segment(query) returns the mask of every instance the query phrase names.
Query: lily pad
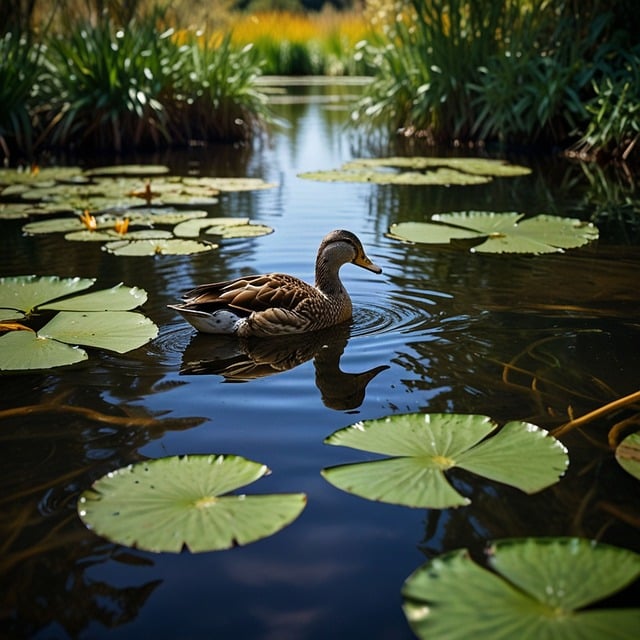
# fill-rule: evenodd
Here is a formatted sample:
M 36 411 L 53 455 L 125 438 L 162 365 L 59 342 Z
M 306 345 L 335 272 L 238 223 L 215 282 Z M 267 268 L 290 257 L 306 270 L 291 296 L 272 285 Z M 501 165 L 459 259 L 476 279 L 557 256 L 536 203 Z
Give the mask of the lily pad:
M 248 218 L 204 218 L 196 220 L 190 220 L 179 224 L 174 227 L 173 233 L 178 237 L 193 238 L 198 237 L 202 231 L 208 235 L 215 235 L 226 239 L 235 238 L 256 237 L 269 234 L 273 232 L 273 228 L 266 225 L 251 223 Z
M 204 231 L 208 235 L 215 235 L 220 236 L 225 239 L 232 239 L 258 237 L 271 234 L 274 230 L 269 225 L 249 223 L 245 225 L 221 226 L 211 226 Z
M 567 249 L 582 246 L 598 238 L 598 230 L 593 224 L 572 218 L 562 218 L 549 215 L 540 215 L 523 220 L 525 214 L 514 212 L 506 213 L 472 211 L 440 214 L 433 216 L 433 220 L 443 224 L 436 224 L 425 222 L 406 222 L 390 225 L 389 237 L 414 242 L 440 244 L 459 239 L 476 239 L 485 241 L 471 248 L 472 252 L 489 253 L 526 253 L 535 254 L 561 252 Z
M 142 346 L 157 336 L 158 328 L 150 319 L 139 313 L 128 311 L 101 311 L 81 312 L 61 311 L 37 333 L 39 337 L 54 339 L 69 344 L 80 344 L 109 350 L 119 353 L 124 353 Z
M 218 247 L 214 244 L 206 244 L 192 240 L 175 238 L 168 239 L 144 240 L 123 240 L 106 243 L 103 247 L 108 252 L 120 256 L 142 256 L 165 255 L 187 255 L 211 250 Z
M 209 187 L 224 192 L 231 192 L 248 191 L 270 189 L 278 185 L 274 183 L 269 183 L 259 178 L 239 177 L 229 177 L 225 178 L 219 177 L 210 177 L 205 176 L 201 177 L 184 177 L 183 183 L 188 186 Z
M 216 218 L 203 218 L 185 221 L 175 226 L 172 233 L 177 237 L 184 238 L 193 238 L 198 237 L 203 230 L 213 226 L 222 228 L 230 226 L 244 226 L 250 224 L 249 218 L 225 218 L 220 217 Z
M 131 164 L 129 165 L 106 166 L 93 168 L 85 171 L 84 175 L 91 177 L 108 176 L 136 176 L 145 177 L 163 175 L 168 174 L 170 170 L 167 166 L 161 165 L 139 165 Z
M 153 552 L 179 552 L 186 548 L 192 552 L 200 552 L 227 549 L 237 545 L 245 545 L 274 534 L 295 520 L 306 506 L 305 494 L 249 495 L 228 495 L 233 491 L 262 477 L 270 471 L 265 465 L 235 455 L 194 455 L 181 457 L 169 457 L 135 464 L 112 472 L 95 482 L 92 488 L 81 495 L 78 505 L 79 516 L 87 527 L 113 542 Z
M 60 278 L 56 276 L 48 276 L 40 277 L 33 275 L 0 278 L 0 315 L 2 320 L 21 318 L 32 313 L 34 309 L 47 302 L 87 289 L 95 283 L 95 279 L 79 278 Z
M 31 331 L 12 331 L 0 337 L 0 369 L 7 371 L 34 370 L 43 369 L 74 364 L 88 359 L 88 355 L 83 349 L 40 337 Z
M 640 555 L 627 550 L 576 538 L 528 538 L 530 539 L 499 541 L 489 551 L 489 563 L 494 571 L 487 570 L 474 562 L 466 550 L 457 550 L 435 558 L 416 571 L 406 581 L 402 591 L 404 612 L 411 627 L 419 638 L 447 638 L 451 640 L 465 640 L 471 637 L 480 640 L 537 640 L 541 638 L 555 638 L 565 640 L 635 639 L 640 625 L 640 609 L 581 609 L 611 595 L 632 583 L 640 574 Z
M 139 240 L 162 239 L 172 238 L 173 234 L 167 230 L 147 229 L 132 231 L 123 234 L 119 233 L 113 229 L 109 229 L 105 231 L 90 231 L 85 229 L 81 231 L 76 231 L 65 234 L 65 239 L 70 241 L 93 242 L 110 242 L 118 239 L 123 240 Z
M 111 288 L 76 296 L 56 302 L 40 305 L 40 309 L 75 311 L 128 311 L 145 303 L 147 299 L 147 292 L 143 289 L 136 287 L 128 287 L 121 283 Z
M 45 168 L 25 169 L 0 169 L 0 184 L 34 184 L 46 182 L 52 183 L 58 180 L 69 180 L 82 173 L 82 169 L 78 167 L 43 167 Z
M 623 469 L 636 478 L 640 480 L 640 432 L 636 432 L 625 437 L 616 449 L 615 456 L 618 462 Z
M 82 349 L 67 346 L 81 344 L 122 353 L 139 347 L 158 335 L 158 327 L 142 314 L 129 311 L 146 301 L 147 295 L 143 289 L 118 285 L 109 289 L 68 297 L 73 293 L 89 288 L 94 283 L 94 279 L 23 276 L 0 279 L 0 320 L 24 319 L 36 311 L 61 311 L 37 332 L 12 330 L 0 339 L 0 369 L 7 370 L 41 369 L 71 364 L 86 359 L 88 355 Z
M 387 158 L 375 158 L 355 159 L 345 164 L 339 169 L 309 172 L 299 174 L 299 178 L 328 181 L 363 182 L 382 184 L 423 185 L 471 185 L 488 183 L 495 177 L 510 177 L 526 175 L 531 172 L 530 168 L 510 164 L 501 160 L 476 158 L 408 157 L 389 157 Z
M 568 466 L 567 449 L 545 431 L 532 424 L 521 422 L 508 422 L 497 432 L 498 425 L 485 416 L 454 414 L 407 414 L 359 423 L 338 431 L 325 440 L 327 444 L 344 446 L 395 457 L 372 461 L 335 466 L 322 471 L 323 477 L 336 487 L 364 498 L 412 507 L 441 509 L 466 505 L 470 502 L 451 485 L 445 475 L 448 470 L 457 467 L 496 481 L 513 486 L 527 493 L 537 492 L 557 482 Z

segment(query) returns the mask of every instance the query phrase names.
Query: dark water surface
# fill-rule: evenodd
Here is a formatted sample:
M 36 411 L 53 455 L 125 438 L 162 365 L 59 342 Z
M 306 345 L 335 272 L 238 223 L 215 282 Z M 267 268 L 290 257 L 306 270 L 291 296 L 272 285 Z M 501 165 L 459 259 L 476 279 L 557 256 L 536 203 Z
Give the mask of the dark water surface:
M 456 249 L 402 244 L 384 236 L 391 222 L 427 219 L 433 213 L 466 209 L 562 214 L 588 219 L 601 200 L 579 166 L 564 161 L 509 158 L 534 166 L 533 175 L 462 188 L 329 184 L 298 179 L 298 172 L 332 168 L 371 150 L 345 133 L 348 111 L 331 99 L 337 88 L 315 89 L 322 99 L 305 100 L 309 90 L 297 86 L 295 101 L 279 100 L 273 107 L 290 125 L 253 149 L 211 148 L 153 158 L 181 173 L 259 177 L 280 185 L 269 191 L 223 195 L 212 216 L 245 216 L 275 228 L 274 234 L 256 239 L 222 241 L 219 251 L 184 257 L 122 258 L 103 253 L 95 243 L 71 243 L 54 236 L 22 237 L 19 222 L 2 222 L 2 275 L 25 274 L 96 277 L 101 289 L 122 282 L 149 291 L 143 311 L 161 327 L 157 340 L 125 356 L 96 352 L 80 367 L 0 377 L 0 409 L 23 408 L 2 416 L 0 435 L 0 549 L 0 635 L 19 638 L 222 638 L 292 640 L 334 638 L 400 639 L 413 637 L 402 614 L 400 592 L 403 580 L 429 557 L 463 546 L 477 552 L 491 539 L 534 535 L 577 535 L 596 538 L 640 551 L 638 483 L 618 467 L 607 444 L 607 431 L 629 414 L 610 415 L 562 438 L 571 454 L 571 469 L 559 484 L 533 496 L 464 474 L 453 476 L 473 504 L 456 510 L 423 511 L 369 502 L 336 490 L 319 476 L 321 468 L 370 456 L 323 444 L 323 438 L 355 421 L 411 411 L 482 413 L 501 421 L 524 418 L 549 429 L 639 388 L 640 368 L 638 320 L 640 248 L 623 240 L 626 230 L 612 222 L 596 246 L 547 256 L 482 256 Z M 136 460 L 188 453 L 233 453 L 266 463 L 273 473 L 247 490 L 257 492 L 306 492 L 309 503 L 299 519 L 279 534 L 243 548 L 204 554 L 149 554 L 108 543 L 85 529 L 75 513 L 76 496 L 102 474 Z M 216 373 L 179 374 L 183 360 L 203 359 L 218 346 L 215 339 L 199 336 L 166 306 L 196 284 L 254 272 L 285 271 L 311 281 L 317 244 L 332 228 L 348 228 L 360 236 L 370 257 L 384 269 L 381 277 L 347 264 L 341 272 L 355 308 L 353 325 L 322 335 L 323 355 L 284 372 L 245 382 L 229 382 Z M 78 406 L 113 417 L 134 416 L 139 422 L 129 426 L 78 413 Z M 385 367 L 368 382 L 354 374 Z M 342 87 L 343 97 L 356 89 Z

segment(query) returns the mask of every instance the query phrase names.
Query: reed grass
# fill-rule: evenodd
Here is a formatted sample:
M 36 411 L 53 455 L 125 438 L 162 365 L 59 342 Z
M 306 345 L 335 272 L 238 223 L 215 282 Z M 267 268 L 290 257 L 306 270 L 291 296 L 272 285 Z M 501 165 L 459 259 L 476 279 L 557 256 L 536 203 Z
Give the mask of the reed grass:
M 628 160 L 640 136 L 639 92 L 640 50 L 612 37 L 615 14 L 602 9 L 596 0 L 578 3 L 549 0 L 494 0 L 413 0 L 409 3 L 386 0 L 369 0 L 369 14 L 384 36 L 384 42 L 370 42 L 361 50 L 376 72 L 352 118 L 366 129 L 383 127 L 413 137 L 423 137 L 431 143 L 494 141 L 519 144 L 568 145 L 578 138 L 580 151 L 607 148 Z
M 15 146 L 24 149 L 28 154 L 31 148 L 33 129 L 31 119 L 31 110 L 33 93 L 41 73 L 41 64 L 40 47 L 34 44 L 28 36 L 22 36 L 13 31 L 0 36 L 0 148 L 7 159 L 10 153 L 9 146 Z
M 67 22 L 65 32 L 48 34 L 37 47 L 28 40 L 7 34 L 0 41 L 0 146 L 6 159 L 13 150 L 30 158 L 32 137 L 37 147 L 123 150 L 186 144 L 195 139 L 201 141 L 244 141 L 257 134 L 264 126 L 269 116 L 264 99 L 254 86 L 260 68 L 252 47 L 237 47 L 228 35 L 213 44 L 202 34 L 191 29 L 173 30 L 163 9 L 154 9 L 149 13 L 120 25 L 106 13 L 97 19 L 82 18 Z

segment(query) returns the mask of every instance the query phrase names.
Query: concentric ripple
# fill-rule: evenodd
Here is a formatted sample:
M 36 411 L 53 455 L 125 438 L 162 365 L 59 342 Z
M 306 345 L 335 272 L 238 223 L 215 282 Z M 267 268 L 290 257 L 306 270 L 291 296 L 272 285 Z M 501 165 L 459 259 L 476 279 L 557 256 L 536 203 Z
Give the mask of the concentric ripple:
M 356 295 L 353 300 L 354 312 L 354 319 L 352 331 L 352 336 L 373 335 L 395 332 L 399 333 L 416 332 L 433 328 L 439 315 L 436 298 L 441 295 L 428 292 L 413 295 L 406 292 L 394 292 L 386 299 L 359 299 Z

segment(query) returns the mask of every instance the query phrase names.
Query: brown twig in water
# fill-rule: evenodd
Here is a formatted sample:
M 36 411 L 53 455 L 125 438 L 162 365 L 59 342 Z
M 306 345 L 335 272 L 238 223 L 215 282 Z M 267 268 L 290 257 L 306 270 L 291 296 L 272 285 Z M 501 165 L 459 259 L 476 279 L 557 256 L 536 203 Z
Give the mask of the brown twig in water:
M 580 417 L 570 421 L 552 431 L 551 434 L 555 437 L 559 437 L 574 429 L 582 426 L 613 411 L 640 401 L 640 391 L 637 391 L 600 407 Z

